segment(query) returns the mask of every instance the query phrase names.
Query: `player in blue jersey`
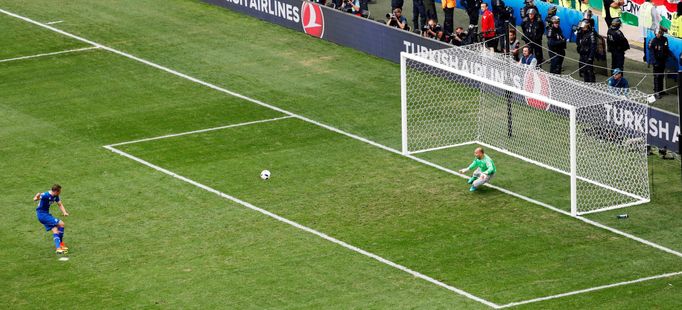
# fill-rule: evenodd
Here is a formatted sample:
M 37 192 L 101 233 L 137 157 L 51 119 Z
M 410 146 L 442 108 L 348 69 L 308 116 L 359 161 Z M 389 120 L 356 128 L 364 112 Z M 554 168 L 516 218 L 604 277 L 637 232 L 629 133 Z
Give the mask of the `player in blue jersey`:
M 37 193 L 34 197 L 33 201 L 39 201 L 38 206 L 36 209 L 36 214 L 38 219 L 44 226 L 47 231 L 52 230 L 55 245 L 57 254 L 64 254 L 68 252 L 68 247 L 63 243 L 64 233 L 64 222 L 52 216 L 49 211 L 50 206 L 56 202 L 63 216 L 68 216 L 69 214 L 62 203 L 60 198 L 61 186 L 55 183 L 50 190 L 43 193 Z

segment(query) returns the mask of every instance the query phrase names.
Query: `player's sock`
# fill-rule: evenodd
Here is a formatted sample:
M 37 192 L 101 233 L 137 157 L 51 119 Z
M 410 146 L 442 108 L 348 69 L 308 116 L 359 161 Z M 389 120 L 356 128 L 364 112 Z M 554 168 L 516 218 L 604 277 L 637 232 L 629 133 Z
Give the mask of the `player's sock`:
M 56 248 L 60 248 L 61 238 L 60 238 L 58 233 L 53 233 L 53 235 L 55 246 Z
M 58 227 L 59 235 L 59 237 L 61 241 L 62 243 L 64 239 L 64 227 Z

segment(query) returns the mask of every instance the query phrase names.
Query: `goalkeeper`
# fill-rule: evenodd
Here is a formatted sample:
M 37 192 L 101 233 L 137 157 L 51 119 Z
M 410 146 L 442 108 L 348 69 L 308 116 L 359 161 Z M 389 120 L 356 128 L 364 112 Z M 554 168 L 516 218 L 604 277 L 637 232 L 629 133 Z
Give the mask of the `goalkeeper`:
M 487 155 L 485 155 L 483 148 L 477 147 L 474 152 L 475 158 L 471 164 L 466 168 L 459 170 L 460 173 L 465 173 L 470 170 L 476 168 L 474 172 L 472 177 L 468 179 L 467 183 L 472 185 L 470 188 L 470 192 L 476 191 L 477 188 L 486 183 L 489 182 L 496 172 L 496 167 L 492 159 Z

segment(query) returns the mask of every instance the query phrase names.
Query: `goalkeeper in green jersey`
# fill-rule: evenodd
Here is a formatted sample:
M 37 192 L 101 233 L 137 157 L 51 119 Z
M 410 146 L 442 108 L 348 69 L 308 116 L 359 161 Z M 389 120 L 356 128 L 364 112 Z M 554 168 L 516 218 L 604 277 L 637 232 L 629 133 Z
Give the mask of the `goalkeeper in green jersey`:
M 475 168 L 475 170 L 472 177 L 468 179 L 467 183 L 472 185 L 470 188 L 470 192 L 476 191 L 477 188 L 486 183 L 489 182 L 496 172 L 496 167 L 492 159 L 487 155 L 485 155 L 483 148 L 479 147 L 474 150 L 475 158 L 471 164 L 466 168 L 459 170 L 460 173 L 464 173 Z

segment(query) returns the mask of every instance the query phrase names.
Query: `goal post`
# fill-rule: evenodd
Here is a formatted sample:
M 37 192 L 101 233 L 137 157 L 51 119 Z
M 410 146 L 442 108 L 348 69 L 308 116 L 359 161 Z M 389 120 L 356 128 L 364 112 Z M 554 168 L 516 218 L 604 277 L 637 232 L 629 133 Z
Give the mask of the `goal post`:
M 647 115 L 648 107 L 644 104 L 574 80 L 516 64 L 496 54 L 490 54 L 474 47 L 467 48 L 458 47 L 415 54 L 401 53 L 401 105 L 402 153 L 417 154 L 466 145 L 480 145 L 526 162 L 567 176 L 568 198 L 571 202 L 565 207 L 574 216 L 649 202 L 649 188 L 646 152 L 646 132 L 605 122 L 605 113 L 617 113 L 604 108 L 609 107 L 635 115 Z

